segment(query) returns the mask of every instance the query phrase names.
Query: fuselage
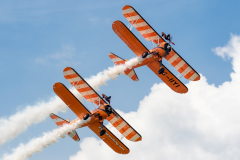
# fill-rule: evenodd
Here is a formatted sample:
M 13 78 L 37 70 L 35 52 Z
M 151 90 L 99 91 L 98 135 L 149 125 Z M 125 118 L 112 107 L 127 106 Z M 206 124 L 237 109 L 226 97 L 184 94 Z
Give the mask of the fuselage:
M 102 111 L 106 109 L 105 108 L 104 106 L 107 104 L 102 104 L 101 106 L 96 109 L 91 111 L 91 113 L 90 117 L 86 120 L 83 121 L 86 122 L 82 124 L 78 127 L 80 128 L 91 125 L 95 123 L 103 122 L 103 120 L 107 118 L 109 115 L 104 111 Z M 79 117 L 77 118 L 70 123 L 70 124 L 74 123 L 79 120 L 83 120 L 84 119 L 80 119 Z
M 134 66 L 132 67 L 135 68 L 136 68 L 146 65 L 155 61 L 159 61 L 163 59 L 161 58 L 164 57 L 166 52 L 164 49 L 162 49 L 166 43 L 167 42 L 163 42 L 161 43 L 156 47 L 148 51 L 152 52 L 152 54 L 149 55 L 145 58 L 144 59 L 141 63 Z M 153 54 L 156 53 L 157 53 L 158 51 L 158 54 Z M 160 47 L 162 48 L 159 48 Z

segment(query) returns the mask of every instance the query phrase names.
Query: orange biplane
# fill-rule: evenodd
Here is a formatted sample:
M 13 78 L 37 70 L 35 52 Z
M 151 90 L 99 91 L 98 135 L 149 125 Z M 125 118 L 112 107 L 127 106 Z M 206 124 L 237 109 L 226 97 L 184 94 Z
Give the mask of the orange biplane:
M 151 41 L 158 46 L 149 51 L 138 39 L 121 21 L 114 21 L 112 25 L 113 30 L 121 39 L 137 56 L 141 56 L 143 59 L 142 63 L 132 67 L 131 69 L 127 68 L 124 73 L 129 76 L 133 81 L 138 81 L 138 78 L 134 70 L 134 68 L 140 67 L 146 65 L 164 82 L 174 91 L 178 93 L 187 93 L 188 91 L 187 87 L 174 75 L 162 64 L 162 58 L 164 58 L 184 77 L 189 80 L 196 81 L 200 79 L 200 75 L 175 51 L 170 45 L 171 41 L 168 39 L 170 43 L 168 43 L 152 28 L 134 8 L 128 5 L 125 5 L 122 10 L 124 17 L 130 22 L 131 26 L 134 26 L 147 41 Z M 113 61 L 116 65 L 123 64 L 125 63 L 125 60 L 112 53 L 109 53 L 109 56 Z
M 98 105 L 98 108 L 90 112 L 63 84 L 58 82 L 54 84 L 53 88 L 54 92 L 65 102 L 65 104 L 79 117 L 71 122 L 70 122 L 61 118 L 51 112 L 50 116 L 56 124 L 60 127 L 64 124 L 70 124 L 74 123 L 79 120 L 81 120 L 80 125 L 78 125 L 79 128 L 87 126 L 95 133 L 110 147 L 116 152 L 122 154 L 129 154 L 129 149 L 112 133 L 103 125 L 103 122 L 106 118 L 122 135 L 122 136 L 131 141 L 136 142 L 142 139 L 141 135 L 136 132 L 111 106 L 105 102 L 105 100 L 101 97 L 95 91 L 76 71 L 70 67 L 66 67 L 63 72 L 64 76 L 80 93 L 87 101 Z M 80 140 L 75 130 L 67 134 L 76 141 L 80 141 Z

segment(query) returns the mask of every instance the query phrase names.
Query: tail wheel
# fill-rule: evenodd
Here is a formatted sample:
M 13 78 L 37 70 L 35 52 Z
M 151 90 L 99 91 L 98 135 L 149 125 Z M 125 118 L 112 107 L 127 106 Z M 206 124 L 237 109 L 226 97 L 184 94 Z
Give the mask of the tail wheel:
M 101 136 L 103 136 L 106 132 L 106 130 L 101 130 L 99 134 Z
M 87 120 L 89 118 L 89 114 L 87 113 L 83 118 L 83 120 Z
M 164 68 L 161 68 L 158 72 L 158 74 L 162 74 L 164 72 Z
M 142 58 L 146 58 L 148 54 L 148 52 L 144 52 L 142 55 Z

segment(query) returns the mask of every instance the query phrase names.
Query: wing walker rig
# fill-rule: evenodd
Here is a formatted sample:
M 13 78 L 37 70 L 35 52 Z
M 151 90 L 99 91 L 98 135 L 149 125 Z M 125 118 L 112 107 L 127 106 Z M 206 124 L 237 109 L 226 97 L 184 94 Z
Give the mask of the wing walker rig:
M 174 91 L 178 93 L 187 93 L 188 90 L 186 86 L 162 64 L 162 58 L 164 58 L 184 77 L 189 80 L 196 81 L 200 79 L 200 75 L 171 47 L 170 43 L 174 45 L 171 37 L 163 32 L 161 37 L 143 18 L 132 6 L 125 5 L 122 10 L 124 17 L 129 21 L 132 26 L 136 28 L 147 41 L 151 41 L 158 46 L 150 50 L 149 51 L 121 21 L 114 21 L 112 25 L 113 30 L 126 45 L 138 56 L 142 57 L 143 61 L 139 64 L 131 68 L 127 68 L 124 72 L 128 76 L 135 81 L 139 81 L 134 69 L 146 65 L 164 82 Z M 108 97 L 103 94 L 103 99 L 73 68 L 67 67 L 62 71 L 64 76 L 87 101 L 97 105 L 99 108 L 90 111 L 60 82 L 55 83 L 53 87 L 54 91 L 71 110 L 79 117 L 71 122 L 69 120 L 65 120 L 51 112 L 50 116 L 57 126 L 61 127 L 65 124 L 71 124 L 80 120 L 79 128 L 88 127 L 95 133 L 111 148 L 116 152 L 122 154 L 128 154 L 129 150 L 116 136 L 103 125 L 103 121 L 106 120 L 112 124 L 122 135 L 122 136 L 131 141 L 136 142 L 141 141 L 142 139 L 141 135 L 122 118 L 110 105 L 110 97 Z M 123 64 L 127 61 L 112 53 L 108 53 L 115 65 Z M 75 141 L 81 141 L 75 129 L 67 134 Z M 165 42 L 164 37 L 169 43 Z

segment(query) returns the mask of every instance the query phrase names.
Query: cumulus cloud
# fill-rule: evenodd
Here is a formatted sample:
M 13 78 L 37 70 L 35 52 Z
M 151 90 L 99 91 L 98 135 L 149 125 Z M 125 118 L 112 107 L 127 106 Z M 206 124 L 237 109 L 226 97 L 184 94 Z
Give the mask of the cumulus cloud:
M 70 156 L 69 160 L 86 159 L 84 160 L 97 159 L 115 160 L 130 159 L 148 159 L 155 160 L 164 159 L 173 160 L 171 159 L 198 160 L 208 159 L 215 160 L 240 159 L 240 100 L 239 96 L 240 86 L 240 36 L 235 35 L 231 35 L 231 39 L 226 46 L 213 49 L 215 53 L 223 58 L 227 57 L 232 59 L 233 72 L 231 74 L 231 82 L 225 82 L 219 86 L 212 84 L 208 84 L 206 77 L 201 74 L 201 80 L 196 82 L 189 82 L 187 85 L 190 91 L 186 94 L 179 94 L 175 93 L 162 83 L 153 85 L 149 94 L 140 102 L 139 107 L 136 112 L 125 113 L 119 112 L 142 136 L 143 140 L 140 142 L 131 142 L 125 139 L 122 141 L 130 148 L 130 154 L 123 156 L 118 154 L 113 151 L 102 141 L 92 137 L 84 139 L 80 144 L 80 151 L 74 155 Z

